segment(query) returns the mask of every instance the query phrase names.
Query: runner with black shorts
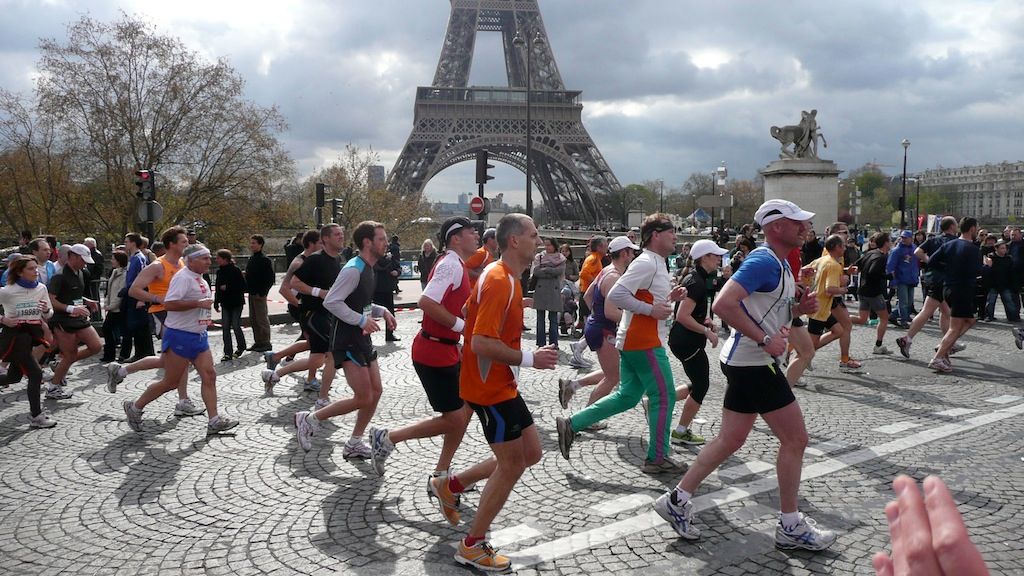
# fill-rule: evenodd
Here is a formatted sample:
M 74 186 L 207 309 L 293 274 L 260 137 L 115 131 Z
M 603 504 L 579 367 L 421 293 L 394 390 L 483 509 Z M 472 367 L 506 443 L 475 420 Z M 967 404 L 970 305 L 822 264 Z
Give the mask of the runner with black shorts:
M 340 252 L 345 243 L 344 230 L 340 225 L 331 223 L 321 228 L 320 237 L 323 249 L 306 257 L 290 279 L 290 287 L 300 294 L 300 328 L 307 338 L 310 353 L 308 358 L 270 369 L 264 369 L 261 375 L 267 392 L 271 393 L 275 384 L 288 373 L 317 369 L 324 364 L 325 356 L 330 350 L 330 332 L 332 316 L 323 306 L 323 301 L 341 271 Z M 314 409 L 319 409 L 329 404 L 329 389 L 320 385 Z
M 74 244 L 68 252 L 67 262 L 60 272 L 51 278 L 48 288 L 53 314 L 50 323 L 57 346 L 60 352 L 60 360 L 54 371 L 54 376 L 46 392 L 46 399 L 63 399 L 70 398 L 72 394 L 65 387 L 66 381 L 65 377 L 74 362 L 85 359 L 101 351 L 102 344 L 98 335 L 90 322 L 91 313 L 98 309 L 98 302 L 85 298 L 85 288 L 91 280 L 86 265 L 94 263 L 89 249 L 83 244 Z M 81 349 L 79 344 L 84 344 L 85 348 Z
M 659 497 L 654 504 L 655 511 L 672 526 L 681 537 L 688 540 L 697 540 L 701 533 L 692 523 L 693 505 L 691 498 L 701 482 L 744 444 L 758 416 L 762 417 L 780 443 L 777 465 L 781 512 L 775 533 L 776 547 L 785 549 L 823 550 L 836 541 L 835 532 L 822 529 L 798 511 L 798 489 L 807 434 L 801 410 L 777 361 L 786 351 L 786 338 L 793 316 L 814 312 L 819 304 L 812 293 L 806 291 L 798 303 L 794 298 L 796 285 L 784 259 L 791 249 L 802 244 L 805 231 L 814 215 L 785 200 L 774 199 L 764 202 L 755 213 L 755 220 L 764 230 L 766 245 L 752 251 L 722 289 L 713 306 L 714 310 L 732 329 L 720 355 L 721 366 L 727 380 L 721 431 L 718 436 L 704 447 L 674 490 Z
M 926 286 L 926 296 L 922 309 L 914 318 L 906 334 L 896 339 L 897 344 L 902 355 L 906 358 L 910 359 L 910 350 L 914 336 L 921 331 L 936 310 L 940 310 L 940 329 L 944 334 L 948 331 L 950 324 L 949 318 L 950 314 L 949 306 L 944 302 L 944 284 L 942 272 L 935 267 L 928 265 L 930 258 L 942 245 L 957 238 L 958 226 L 956 219 L 950 216 L 945 216 L 940 223 L 941 235 L 930 238 L 920 245 L 914 252 L 915 256 L 925 265 L 923 280 Z M 957 344 L 952 347 L 949 353 L 954 354 L 963 349 L 962 345 Z
M 298 297 L 299 292 L 291 287 L 291 280 L 295 272 L 305 261 L 307 257 L 322 249 L 319 230 L 307 230 L 302 236 L 303 252 L 295 256 L 282 279 L 279 292 L 288 302 L 287 308 L 289 314 L 300 326 L 300 334 L 294 343 L 286 348 L 277 352 L 271 351 L 264 352 L 264 360 L 267 365 L 266 370 L 272 372 L 285 360 L 291 362 L 296 354 L 310 350 L 305 332 L 301 327 L 304 323 L 300 309 L 301 303 Z M 319 381 L 315 378 L 317 367 L 309 367 L 304 385 L 304 391 L 319 392 L 320 386 Z M 268 373 L 264 378 L 265 383 L 270 377 Z
M 419 300 L 419 307 L 423 312 L 422 328 L 413 341 L 411 354 L 414 368 L 422 384 L 431 408 L 440 415 L 398 429 L 370 428 L 370 442 L 373 464 L 378 473 L 383 475 L 386 460 L 397 444 L 412 439 L 444 436 L 441 452 L 432 477 L 447 477 L 455 453 L 461 443 L 472 414 L 459 395 L 460 353 L 460 338 L 465 326 L 463 309 L 470 293 L 470 279 L 463 262 L 473 254 L 478 242 L 478 234 L 471 221 L 464 217 L 452 217 L 443 223 L 438 234 L 439 243 L 446 251 L 437 260 L 432 270 L 420 272 L 430 276 Z
M 976 324 L 974 297 L 977 281 L 983 262 L 979 247 L 975 243 L 978 227 L 977 220 L 971 217 L 964 217 L 959 222 L 960 238 L 944 243 L 929 259 L 929 266 L 939 268 L 942 272 L 944 283 L 943 293 L 944 301 L 949 308 L 951 317 L 949 329 L 945 333 L 928 367 L 939 372 L 947 373 L 953 370 L 949 357 L 958 339 Z
M 359 248 L 359 254 L 346 263 L 327 294 L 323 306 L 330 316 L 328 349 L 321 391 L 321 398 L 328 394 L 336 370 L 342 367 L 347 382 L 354 394 L 352 398 L 336 401 L 314 411 L 299 411 L 294 417 L 298 442 L 305 451 L 310 450 L 312 437 L 322 420 L 358 411 L 352 434 L 342 450 L 343 459 L 359 458 L 363 459 L 371 457 L 370 448 L 363 442 L 362 437 L 376 409 L 382 390 L 379 367 L 370 334 L 381 329 L 375 318 L 383 318 L 389 330 L 396 327 L 395 318 L 385 307 L 372 303 L 375 281 L 374 264 L 388 252 L 388 237 L 382 224 L 371 221 L 364 221 L 357 225 L 353 233 L 353 244 Z M 309 325 L 312 351 L 319 331 L 318 319 L 314 316 Z

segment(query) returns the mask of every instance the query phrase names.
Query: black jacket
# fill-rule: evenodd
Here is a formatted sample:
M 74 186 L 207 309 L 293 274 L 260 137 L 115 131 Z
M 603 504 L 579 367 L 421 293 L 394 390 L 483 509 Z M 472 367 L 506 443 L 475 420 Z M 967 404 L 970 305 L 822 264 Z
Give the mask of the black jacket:
M 246 287 L 246 281 L 242 274 L 241 270 L 232 262 L 224 266 L 220 267 L 217 272 L 216 278 L 215 295 L 215 304 L 227 308 L 239 308 L 244 306 Z
M 275 283 L 276 279 L 272 263 L 262 252 L 255 252 L 249 259 L 245 271 L 245 280 L 250 294 L 266 297 Z
M 385 294 L 394 291 L 398 283 L 398 277 L 390 275 L 392 271 L 397 271 L 401 276 L 401 263 L 389 255 L 378 260 L 375 266 L 376 277 L 375 294 Z
M 989 275 L 990 283 L 990 287 L 998 291 L 1009 290 L 1014 290 L 1015 288 L 1013 269 L 1013 262 L 1009 255 L 1001 257 L 993 253 L 990 257 L 992 262 L 991 270 Z

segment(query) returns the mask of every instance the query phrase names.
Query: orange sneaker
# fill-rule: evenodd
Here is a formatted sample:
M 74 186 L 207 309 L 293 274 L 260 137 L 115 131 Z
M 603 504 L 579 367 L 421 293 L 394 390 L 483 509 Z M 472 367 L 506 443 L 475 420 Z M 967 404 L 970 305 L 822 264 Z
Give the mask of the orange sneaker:
M 448 475 L 442 476 L 435 476 L 428 478 L 428 482 L 429 494 L 436 498 L 440 507 L 442 513 L 446 520 L 453 526 L 459 525 L 460 519 L 460 514 L 458 510 L 459 499 L 449 488 L 448 484 L 449 480 Z
M 507 571 L 510 567 L 510 558 L 497 554 L 487 541 L 481 541 L 471 547 L 466 545 L 464 539 L 459 542 L 458 550 L 454 556 L 455 560 L 459 563 L 465 565 L 469 565 L 485 571 Z

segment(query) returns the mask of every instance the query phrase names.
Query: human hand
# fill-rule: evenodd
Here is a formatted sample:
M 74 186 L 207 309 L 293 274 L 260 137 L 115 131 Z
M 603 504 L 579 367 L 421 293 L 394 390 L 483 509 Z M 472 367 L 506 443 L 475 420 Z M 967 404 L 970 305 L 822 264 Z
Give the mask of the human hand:
M 38 302 L 39 306 L 39 310 L 41 314 L 45 314 L 49 312 L 50 308 L 50 302 L 45 299 L 40 299 Z
M 712 348 L 716 348 L 719 342 L 719 338 L 716 332 L 712 330 L 707 332 L 707 338 L 711 344 Z
M 9 327 L 15 327 L 19 324 L 14 318 L 7 316 L 3 316 L 2 321 L 2 325 Z
M 672 313 L 672 306 L 667 302 L 660 302 L 652 305 L 651 316 L 658 320 L 666 320 Z
M 397 327 L 397 320 L 394 315 L 389 312 L 391 311 L 385 311 L 383 317 L 385 321 L 386 325 L 389 330 L 395 330 Z
M 934 475 L 925 478 L 923 498 L 913 478 L 901 474 L 892 482 L 897 498 L 884 508 L 889 526 L 892 544 L 892 553 L 879 552 L 874 555 L 872 562 L 878 576 L 949 575 L 977 576 L 990 574 L 984 560 L 970 539 L 955 502 L 942 480 Z
M 785 353 L 787 345 L 787 340 L 784 334 L 779 332 L 770 335 L 771 339 L 769 343 L 762 348 L 772 357 L 777 357 L 781 356 Z
M 815 314 L 819 308 L 819 303 L 816 296 L 816 293 L 806 289 L 800 297 L 795 308 L 795 315 Z
M 89 299 L 84 299 L 85 307 L 90 311 L 94 312 L 98 310 L 98 301 Z
M 363 335 L 369 335 L 380 330 L 380 326 L 378 324 L 375 319 L 368 317 L 363 327 Z
M 209 310 L 213 307 L 214 300 L 209 298 L 198 301 L 197 309 L 198 308 Z
M 553 369 L 557 364 L 559 353 L 556 347 L 549 345 L 539 348 L 534 351 L 533 366 L 536 369 Z
M 671 291 L 669 295 L 669 300 L 673 302 L 678 302 L 685 298 L 687 294 L 687 289 L 683 286 L 675 286 Z

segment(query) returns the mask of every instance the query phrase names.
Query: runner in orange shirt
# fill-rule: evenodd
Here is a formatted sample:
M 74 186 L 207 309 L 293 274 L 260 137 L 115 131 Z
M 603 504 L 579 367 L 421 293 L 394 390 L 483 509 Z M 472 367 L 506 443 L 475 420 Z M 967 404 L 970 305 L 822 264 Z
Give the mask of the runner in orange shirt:
M 540 461 L 542 453 L 539 437 L 531 413 L 518 391 L 519 370 L 524 367 L 553 369 L 559 356 L 557 349 L 549 346 L 532 351 L 521 351 L 523 306 L 531 304 L 524 300 L 519 278 L 531 262 L 540 244 L 538 232 L 532 218 L 522 214 L 509 214 L 502 218 L 495 232 L 502 258 L 486 267 L 468 302 L 462 368 L 460 375 L 460 395 L 477 414 L 497 465 L 482 492 L 478 508 L 467 537 L 460 542 L 455 558 L 457 562 L 486 570 L 506 570 L 510 565 L 509 558 L 497 554 L 484 538 L 493 520 L 504 505 L 511 491 L 525 470 Z M 456 507 L 455 497 L 468 475 L 431 478 L 430 487 L 446 510 Z M 473 468 L 485 468 L 483 463 Z
M 465 261 L 465 267 L 469 276 L 471 289 L 475 286 L 481 274 L 487 265 L 495 261 L 498 257 L 498 247 L 495 228 L 488 228 L 481 236 L 481 245 L 472 256 Z

